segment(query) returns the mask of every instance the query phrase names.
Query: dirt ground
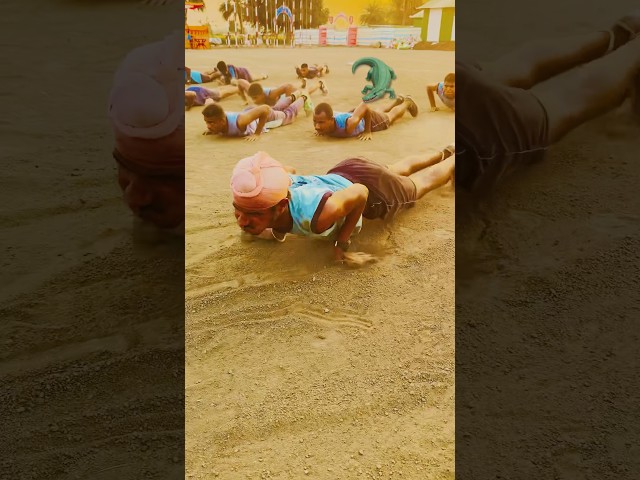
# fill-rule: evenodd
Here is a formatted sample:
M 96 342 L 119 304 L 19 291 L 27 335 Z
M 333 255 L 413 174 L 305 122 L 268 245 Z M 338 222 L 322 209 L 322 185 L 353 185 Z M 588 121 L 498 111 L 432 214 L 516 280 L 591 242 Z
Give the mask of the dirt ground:
M 0 479 L 126 479 L 183 478 L 183 394 L 175 395 L 175 385 L 182 385 L 183 357 L 183 241 L 164 243 L 137 242 L 131 219 L 116 181 L 112 134 L 106 111 L 108 95 L 116 67 L 131 49 L 164 38 L 177 21 L 163 9 L 131 3 L 79 5 L 74 2 L 36 2 L 28 6 L 6 3 L 0 7 L 3 29 L 11 33 L 3 46 L 12 51 L 4 63 L 9 90 L 0 92 L 9 115 L 1 121 L 3 174 L 0 180 L 2 275 L 0 322 Z M 17 24 L 22 32 L 14 35 L 12 29 Z
M 338 111 L 356 107 L 368 68 L 352 73 L 350 63 L 363 56 L 377 56 L 395 69 L 399 78 L 392 84 L 398 94 L 413 94 L 421 110 L 415 119 L 407 114 L 387 131 L 376 133 L 368 144 L 355 139 L 315 138 L 311 119 L 302 113 L 294 124 L 271 130 L 254 144 L 241 139 L 201 136 L 205 128 L 199 106 L 186 113 L 187 194 L 186 259 L 186 462 L 187 478 L 245 479 L 361 478 L 454 479 L 454 195 L 449 185 L 424 197 L 415 208 L 403 213 L 394 224 L 366 223 L 353 248 L 378 255 L 380 262 L 359 270 L 348 270 L 332 263 L 330 245 L 293 237 L 282 244 L 242 240 L 232 212 L 229 179 L 233 166 L 240 159 L 262 149 L 284 163 L 295 166 L 300 174 L 321 174 L 346 157 L 360 155 L 381 163 L 392 163 L 406 155 L 439 149 L 454 140 L 454 114 L 450 111 L 428 112 L 425 85 L 440 80 L 454 68 L 454 52 L 315 47 L 299 48 L 218 49 L 186 52 L 186 65 L 194 69 L 212 68 L 219 60 L 269 74 L 265 87 L 295 81 L 294 65 L 305 62 L 329 64 L 330 74 L 325 78 L 330 95 L 312 94 L 315 103 L 326 100 Z M 235 95 L 220 102 L 227 111 L 241 110 L 241 99 Z
M 465 210 L 470 205 L 456 203 L 456 371 L 457 471 L 461 478 L 573 478 L 637 478 L 638 466 L 634 459 L 636 475 L 615 470 L 619 464 L 639 456 L 626 426 L 636 412 L 631 399 L 639 384 L 629 334 L 637 319 L 638 239 L 638 179 L 639 123 L 627 104 L 580 127 L 550 149 L 544 161 L 519 172 L 495 192 L 494 200 L 479 209 Z M 469 5 L 456 24 L 460 49 L 455 54 L 477 61 L 491 60 L 527 41 L 549 39 L 556 46 L 565 36 L 604 29 L 638 4 L 624 0 L 605 5 L 546 1 L 526 4 L 492 0 L 478 5 L 483 21 L 478 23 Z M 616 408 L 611 408 L 610 396 L 614 395 Z

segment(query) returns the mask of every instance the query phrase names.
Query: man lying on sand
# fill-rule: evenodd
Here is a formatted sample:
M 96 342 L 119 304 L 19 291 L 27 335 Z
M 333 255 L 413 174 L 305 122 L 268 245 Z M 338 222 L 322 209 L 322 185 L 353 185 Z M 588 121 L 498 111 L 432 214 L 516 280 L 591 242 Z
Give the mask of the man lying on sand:
M 138 219 L 174 233 L 183 234 L 185 213 L 184 200 L 185 179 L 184 126 L 184 112 L 180 95 L 183 78 L 181 65 L 184 61 L 183 41 L 182 34 L 174 34 L 161 41 L 137 48 L 127 55 L 117 70 L 109 101 L 109 119 L 113 128 L 115 140 L 113 155 L 118 167 L 118 182 L 127 205 Z
M 259 152 L 252 156 L 239 161 L 233 171 L 230 184 L 233 194 L 233 204 L 238 225 L 246 233 L 266 239 L 283 241 L 288 233 L 310 237 L 331 239 L 335 259 L 351 266 L 358 266 L 376 260 L 366 253 L 349 251 L 351 237 L 359 232 L 363 218 L 389 220 L 399 212 L 412 206 L 427 193 L 446 184 L 453 177 L 455 162 L 455 149 L 452 145 L 435 154 L 410 156 L 391 165 L 384 166 L 362 158 L 350 158 L 339 163 L 323 175 L 296 176 L 293 168 L 284 166 L 264 152 Z
M 241 79 L 251 83 L 262 80 L 267 79 L 269 75 L 263 74 L 257 77 L 254 77 L 247 68 L 235 66 L 221 61 L 217 63 L 217 68 L 221 74 L 223 83 L 228 84 L 234 83 Z
M 244 137 L 248 141 L 256 141 L 266 127 L 273 128 L 290 124 L 294 122 L 300 109 L 304 107 L 307 97 L 303 95 L 295 100 L 282 111 L 276 110 L 267 105 L 250 108 L 242 112 L 225 112 L 219 104 L 207 105 L 202 112 L 207 128 L 203 135 L 217 134 L 232 137 Z
M 216 88 L 210 88 L 195 86 L 188 87 L 185 91 L 185 109 L 188 110 L 194 106 L 200 106 L 212 104 L 232 95 L 239 93 L 239 87 L 228 85 L 224 85 Z
M 437 111 L 438 109 L 435 102 L 434 93 L 435 92 L 442 103 L 450 109 L 455 111 L 455 73 L 448 73 L 445 77 L 443 82 L 439 82 L 434 85 L 428 85 L 426 89 L 427 94 L 430 104 L 431 112 Z
M 248 102 L 247 97 L 250 97 L 255 105 L 268 105 L 277 110 L 282 110 L 291 104 L 293 100 L 291 96 L 296 90 L 295 86 L 291 83 L 287 83 L 274 87 L 264 87 L 258 83 L 251 83 L 241 79 L 236 82 L 246 106 Z
M 250 83 L 240 79 L 237 83 L 240 93 L 246 101 L 246 96 L 249 96 L 255 105 L 261 105 L 265 104 L 270 106 L 276 110 L 282 110 L 288 106 L 296 97 L 303 93 L 296 90 L 293 84 L 287 83 L 281 85 L 277 87 L 264 87 L 258 83 Z M 313 86 L 304 93 L 310 95 L 322 87 L 320 84 Z
M 222 80 L 222 75 L 220 71 L 216 68 L 210 71 L 204 72 L 193 70 L 188 67 L 185 67 L 185 84 L 197 84 L 208 83 L 213 82 L 217 80 Z
M 628 98 L 640 74 L 640 9 L 623 17 L 609 29 L 551 41 L 537 41 L 482 67 L 456 60 L 457 94 L 462 100 L 461 108 L 456 111 L 456 133 L 459 144 L 456 183 L 474 194 L 489 193 L 496 182 L 515 167 L 541 159 L 548 148 L 578 126 L 619 106 Z
M 329 73 L 329 69 L 327 65 L 321 65 L 315 64 L 310 66 L 306 63 L 304 63 L 299 66 L 294 67 L 298 78 L 303 79 L 312 79 L 318 77 L 322 77 Z
M 316 136 L 324 135 L 341 138 L 358 136 L 360 140 L 370 140 L 372 132 L 386 130 L 407 111 L 415 118 L 418 113 L 418 107 L 410 96 L 403 97 L 398 95 L 383 111 L 374 110 L 367 104 L 363 102 L 351 112 L 334 112 L 331 106 L 326 103 L 318 104 L 315 109 L 313 119 Z

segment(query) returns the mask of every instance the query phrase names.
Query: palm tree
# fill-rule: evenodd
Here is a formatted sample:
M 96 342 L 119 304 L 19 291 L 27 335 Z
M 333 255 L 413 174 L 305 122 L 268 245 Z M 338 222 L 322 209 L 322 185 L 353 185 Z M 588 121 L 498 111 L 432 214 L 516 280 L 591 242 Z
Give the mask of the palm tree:
M 374 0 L 374 1 L 368 4 L 365 9 L 365 13 L 360 16 L 360 20 L 362 24 L 369 25 L 378 25 L 387 23 L 387 11 L 380 5 Z
M 416 12 L 416 8 L 424 3 L 424 0 L 393 0 L 391 5 L 388 10 L 388 17 L 391 23 L 398 25 L 410 25 L 411 23 L 410 15 Z
M 234 26 L 237 23 L 239 26 L 239 33 L 244 34 L 243 16 L 243 12 L 245 8 L 244 2 L 241 0 L 226 0 L 220 5 L 219 10 L 222 14 L 224 20 L 229 22 L 230 28 L 231 26 L 230 19 L 233 17 Z

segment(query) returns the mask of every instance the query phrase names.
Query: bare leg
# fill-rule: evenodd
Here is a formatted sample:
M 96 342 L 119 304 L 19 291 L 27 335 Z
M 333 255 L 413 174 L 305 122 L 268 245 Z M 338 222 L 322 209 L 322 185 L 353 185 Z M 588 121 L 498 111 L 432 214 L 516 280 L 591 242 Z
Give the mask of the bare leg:
M 455 153 L 455 148 L 452 144 L 438 152 L 413 155 L 405 158 L 393 164 L 387 166 L 391 172 L 404 176 L 408 176 L 412 174 L 441 162 Z
M 535 87 L 531 91 L 543 104 L 548 114 L 550 141 L 555 142 L 576 127 L 620 105 L 629 95 L 640 72 L 640 36 L 636 38 L 612 53 L 581 67 L 569 71 Z
M 383 109 L 381 111 L 385 113 L 388 113 L 395 107 L 402 104 L 404 102 L 404 98 L 402 97 L 397 97 L 393 100 Z
M 236 94 L 240 94 L 240 92 L 239 87 L 235 86 L 228 85 L 224 85 L 217 88 L 217 89 L 220 95 L 220 99 L 222 99 L 230 96 Z
M 390 125 L 394 123 L 397 119 L 401 118 L 404 114 L 409 108 L 409 102 L 406 100 L 399 105 L 397 105 L 389 110 L 387 113 L 389 120 Z
M 242 79 L 238 79 L 235 83 L 236 83 L 236 86 L 232 86 L 232 88 L 236 88 L 239 94 L 243 100 L 245 105 L 247 105 L 248 104 L 247 93 L 251 83 L 246 80 Z
M 417 199 L 422 198 L 425 194 L 442 186 L 449 182 L 453 177 L 455 166 L 455 155 L 453 155 L 440 162 L 435 165 L 426 168 L 416 173 L 409 176 L 416 186 L 417 192 Z
M 488 64 L 483 66 L 483 70 L 501 83 L 514 87 L 528 89 L 539 83 L 560 73 L 573 68 L 578 65 L 589 62 L 605 54 L 608 48 L 610 36 L 607 32 L 595 32 L 563 39 L 543 40 L 530 43 L 515 51 Z
M 316 85 L 311 86 L 307 89 L 305 90 L 310 94 L 311 94 L 319 90 L 320 88 L 320 87 L 319 83 L 314 84 Z
M 212 69 L 214 70 L 207 71 L 203 73 L 205 74 L 211 78 L 211 81 L 221 78 L 222 76 L 221 72 L 216 68 Z
M 253 77 L 252 75 L 251 83 L 254 83 L 259 81 L 264 80 L 268 78 L 268 74 L 263 73 L 256 77 Z
M 630 40 L 633 32 L 640 29 L 640 12 L 634 12 L 620 19 L 610 30 L 583 34 L 565 38 L 535 41 L 528 44 L 519 49 L 483 66 L 484 70 L 500 82 L 509 86 L 528 89 L 541 82 L 575 67 L 592 61 L 621 46 Z

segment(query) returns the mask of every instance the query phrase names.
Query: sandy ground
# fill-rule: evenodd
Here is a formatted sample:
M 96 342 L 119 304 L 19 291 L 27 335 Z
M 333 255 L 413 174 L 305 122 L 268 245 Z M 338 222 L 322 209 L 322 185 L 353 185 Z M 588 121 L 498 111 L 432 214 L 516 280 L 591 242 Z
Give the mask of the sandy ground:
M 455 119 L 451 111 L 428 113 L 425 84 L 439 80 L 453 68 L 454 52 L 403 51 L 318 47 L 290 49 L 220 49 L 186 52 L 186 64 L 195 70 L 213 67 L 219 59 L 270 75 L 264 86 L 296 81 L 293 66 L 305 62 L 327 63 L 332 71 L 326 78 L 330 95 L 313 94 L 315 104 L 326 99 L 336 110 L 356 107 L 368 68 L 351 73 L 350 62 L 364 56 L 377 56 L 395 68 L 399 78 L 392 84 L 398 93 L 414 95 L 421 109 L 416 119 L 407 114 L 387 131 L 373 134 L 373 140 L 365 144 L 356 139 L 322 139 L 314 136 L 311 120 L 302 113 L 294 124 L 269 131 L 258 143 L 201 135 L 205 126 L 198 106 L 186 114 L 187 189 L 186 306 L 186 461 L 188 478 L 323 479 L 376 478 L 447 479 L 454 478 L 454 195 L 450 185 L 428 195 L 413 209 L 403 213 L 394 224 L 366 223 L 353 248 L 379 255 L 380 263 L 355 271 L 332 264 L 329 244 L 291 237 L 283 244 L 243 242 L 232 212 L 228 180 L 236 161 L 261 149 L 304 174 L 321 174 L 341 160 L 358 154 L 386 164 L 419 151 L 434 151 L 453 141 Z M 241 109 L 240 97 L 231 97 L 220 102 L 229 111 Z
M 182 381 L 183 359 L 183 242 L 151 245 L 133 242 L 131 216 L 122 201 L 115 177 L 111 132 L 106 116 L 107 97 L 115 68 L 130 49 L 164 37 L 175 23 L 175 15 L 164 16 L 161 10 L 129 4 L 77 6 L 52 2 L 37 2 L 28 6 L 3 3 L 0 24 L 9 34 L 2 47 L 11 51 L 4 62 L 3 107 L 12 114 L 2 120 L 3 175 L 0 180 L 2 241 L 2 290 L 0 336 L 0 477 L 15 479 L 98 479 L 183 478 L 183 422 Z
M 631 332 L 637 319 L 639 230 L 638 226 L 639 124 L 626 105 L 579 128 L 553 147 L 544 161 L 512 177 L 476 218 L 462 217 L 468 205 L 456 204 L 456 305 L 456 372 L 457 472 L 462 478 L 556 478 L 563 479 L 612 478 L 638 478 L 636 438 L 626 429 L 636 410 L 631 399 L 639 386 Z M 491 59 L 528 40 L 554 38 L 602 29 L 638 5 L 630 0 L 591 6 L 575 1 L 560 3 L 547 1 L 525 4 L 493 0 L 478 6 L 481 23 L 468 6 L 456 23 L 460 48 L 457 52 L 479 61 Z M 633 473 L 619 466 L 625 459 L 634 463 Z

